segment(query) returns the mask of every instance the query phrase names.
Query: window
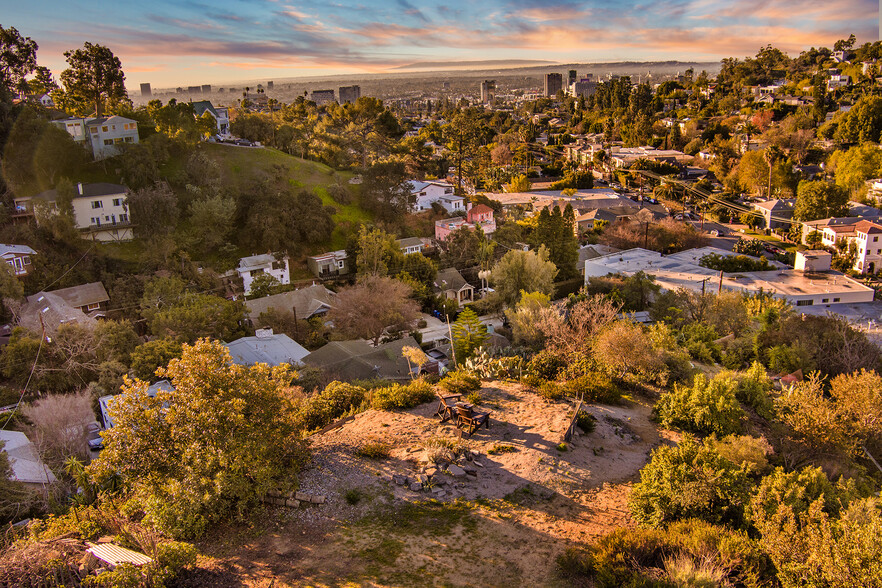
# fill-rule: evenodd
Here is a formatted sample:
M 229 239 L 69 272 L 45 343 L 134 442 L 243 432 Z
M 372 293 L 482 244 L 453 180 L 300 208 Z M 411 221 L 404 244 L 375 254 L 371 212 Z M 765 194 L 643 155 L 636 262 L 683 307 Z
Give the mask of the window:
M 834 304 L 835 302 L 839 302 L 840 300 L 841 299 L 837 297 L 833 299 Z
M 117 144 L 123 143 L 123 138 L 117 138 L 112 141 Z
M 92 201 L 91 204 L 91 208 L 94 209 L 98 209 L 103 208 L 103 202 L 99 200 L 97 201 Z
M 113 205 L 116 206 L 121 206 L 122 204 L 122 199 L 120 198 L 114 198 L 113 201 Z
M 799 300 L 796 305 L 799 306 L 808 306 L 813 305 L 813 300 Z
M 264 273 L 264 270 L 262 269 L 251 270 L 250 274 L 252 278 L 260 275 Z
M 128 222 L 128 215 L 124 213 L 122 215 L 121 213 L 119 219 L 121 223 L 125 223 Z
M 98 134 L 98 128 L 96 127 L 91 127 L 91 132 L 94 134 Z
M 125 137 L 125 142 L 128 143 L 133 143 L 133 137 Z
M 829 298 L 823 298 L 822 301 L 822 303 L 827 303 L 829 302 Z
M 108 132 L 108 128 L 107 126 L 103 126 L 102 128 L 102 132 Z
M 104 141 L 104 145 L 106 146 L 113 145 L 113 140 L 111 139 L 105 139 Z
M 20 259 L 22 259 L 24 265 L 30 265 L 31 263 L 30 257 L 28 256 L 24 256 Z
M 878 236 L 876 236 L 873 238 L 873 242 L 877 242 L 878 240 Z
M 345 266 L 345 261 L 343 260 L 339 260 L 341 261 L 337 261 L 337 265 L 338 269 L 343 269 Z
M 13 258 L 13 267 L 17 270 L 22 270 L 23 268 L 23 263 L 21 258 Z
M 88 312 L 88 311 L 92 311 L 100 309 L 100 303 L 94 303 L 86 306 L 85 310 Z

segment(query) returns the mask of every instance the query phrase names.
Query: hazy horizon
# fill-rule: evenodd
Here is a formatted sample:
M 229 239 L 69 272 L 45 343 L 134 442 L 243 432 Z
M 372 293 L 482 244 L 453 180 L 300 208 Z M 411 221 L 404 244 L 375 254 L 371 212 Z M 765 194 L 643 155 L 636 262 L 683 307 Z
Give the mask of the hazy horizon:
M 751 56 L 769 43 L 793 55 L 812 46 L 830 46 L 854 32 L 860 43 L 877 40 L 878 3 L 873 0 L 846 0 L 834 3 L 817 0 L 749 0 L 735 3 L 712 0 L 674 0 L 642 4 L 628 0 L 611 5 L 603 0 L 571 1 L 490 0 L 479 6 L 460 0 L 444 5 L 423 6 L 410 0 L 352 2 L 337 0 L 321 7 L 286 0 L 219 0 L 209 6 L 192 0 L 110 4 L 62 0 L 39 0 L 4 7 L 2 26 L 13 26 L 39 43 L 38 61 L 58 74 L 66 66 L 62 52 L 82 46 L 85 41 L 106 45 L 121 59 L 129 88 L 148 81 L 155 87 L 234 83 L 254 79 L 280 79 L 345 75 L 385 74 L 422 69 L 421 63 L 532 61 L 559 63 L 675 61 L 715 62 L 723 58 Z

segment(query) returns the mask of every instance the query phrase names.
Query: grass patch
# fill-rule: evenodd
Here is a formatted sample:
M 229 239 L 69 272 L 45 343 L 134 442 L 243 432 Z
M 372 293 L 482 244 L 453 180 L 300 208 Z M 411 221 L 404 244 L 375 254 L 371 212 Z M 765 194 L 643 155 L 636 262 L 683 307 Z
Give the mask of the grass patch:
M 362 500 L 363 496 L 362 492 L 356 488 L 352 488 L 354 489 L 347 490 L 344 495 L 344 498 L 347 504 L 354 506 L 358 504 Z
M 397 559 L 404 549 L 404 544 L 402 541 L 389 538 L 384 538 L 374 547 L 364 549 L 359 552 L 360 557 L 370 561 L 371 563 L 387 567 L 394 565 Z
M 361 520 L 358 524 L 379 529 L 386 533 L 397 533 L 422 535 L 426 534 L 439 535 L 451 533 L 454 529 L 460 526 L 468 530 L 473 530 L 477 528 L 478 521 L 472 515 L 473 505 L 462 499 L 447 503 L 433 500 L 401 504 L 398 508 L 385 510 L 378 514 L 371 515 Z
M 565 452 L 569 449 L 567 443 L 562 442 L 556 446 L 557 451 L 561 452 Z
M 387 443 L 380 441 L 371 441 L 373 442 L 368 442 L 357 448 L 356 453 L 359 457 L 369 458 L 370 459 L 381 460 L 389 458 L 391 451 L 391 446 Z
M 451 463 L 464 454 L 469 446 L 463 441 L 459 439 L 452 439 L 441 437 L 433 437 L 426 440 L 423 444 L 430 461 L 437 464 L 443 462 Z
M 492 448 L 487 451 L 488 455 L 495 455 L 509 453 L 513 453 L 519 451 L 515 446 L 509 445 L 495 444 Z

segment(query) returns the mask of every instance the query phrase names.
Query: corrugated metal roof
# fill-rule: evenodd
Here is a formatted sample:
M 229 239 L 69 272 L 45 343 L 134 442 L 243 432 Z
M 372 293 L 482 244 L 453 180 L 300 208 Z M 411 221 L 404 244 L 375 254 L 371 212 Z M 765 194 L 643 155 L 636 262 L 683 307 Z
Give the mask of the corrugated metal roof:
M 137 552 L 109 543 L 103 544 L 91 544 L 87 551 L 103 562 L 107 563 L 111 569 L 115 568 L 118 564 L 126 563 L 138 566 L 145 565 L 151 563 L 152 559 L 144 554 Z

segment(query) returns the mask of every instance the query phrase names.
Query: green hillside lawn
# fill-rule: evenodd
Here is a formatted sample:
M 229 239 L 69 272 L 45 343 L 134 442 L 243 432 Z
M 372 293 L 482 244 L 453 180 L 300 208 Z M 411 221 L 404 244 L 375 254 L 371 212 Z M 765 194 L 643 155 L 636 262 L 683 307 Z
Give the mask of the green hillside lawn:
M 356 204 L 342 205 L 335 202 L 327 192 L 327 186 L 339 183 L 356 193 L 357 187 L 347 183 L 355 175 L 351 172 L 336 171 L 326 165 L 292 156 L 271 148 L 249 148 L 218 144 L 203 144 L 201 147 L 207 155 L 219 162 L 222 169 L 226 170 L 228 180 L 234 191 L 240 189 L 253 175 L 255 170 L 270 172 L 275 165 L 280 165 L 287 169 L 294 187 L 301 187 L 314 191 L 322 200 L 325 205 L 332 206 L 338 211 L 333 215 L 335 226 L 330 243 L 316 249 L 345 249 L 348 232 L 353 225 L 372 221 L 372 215 L 363 210 Z

